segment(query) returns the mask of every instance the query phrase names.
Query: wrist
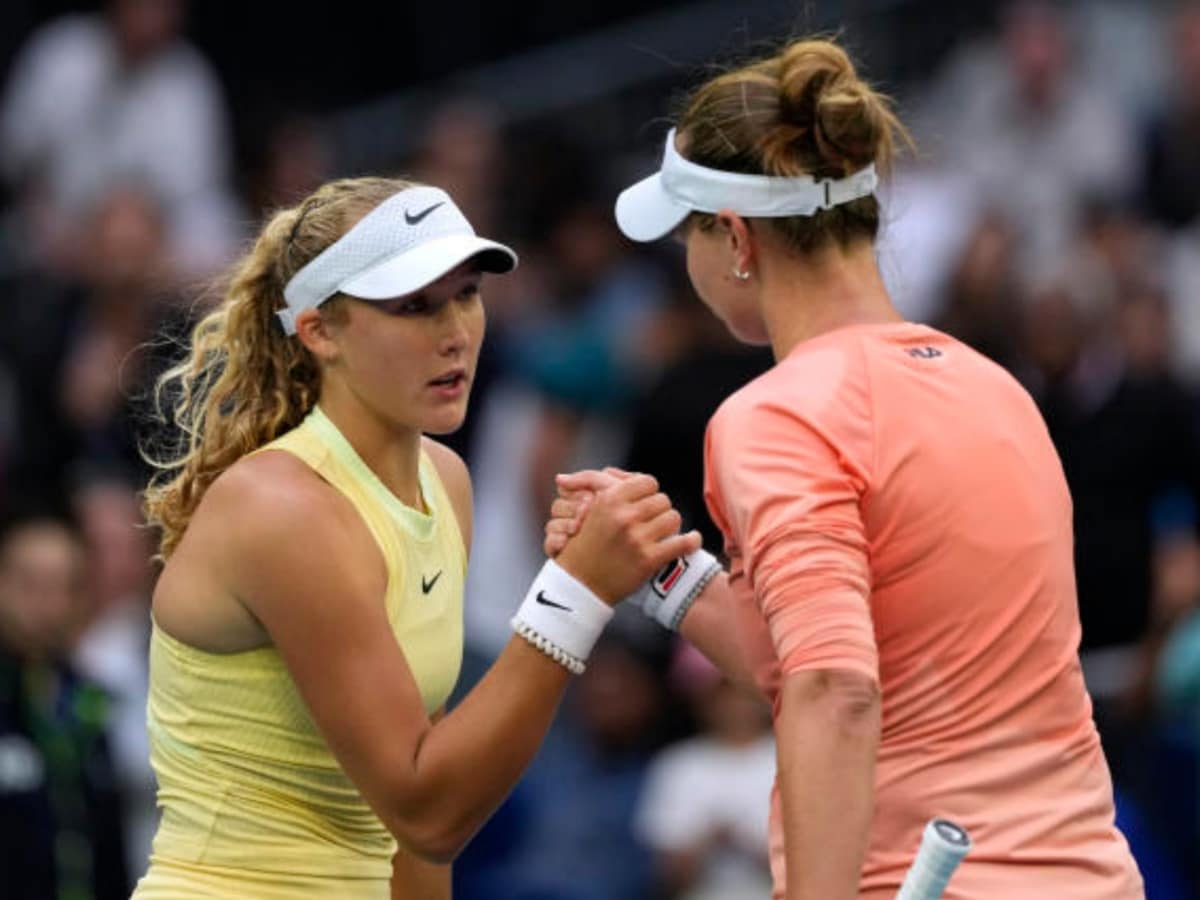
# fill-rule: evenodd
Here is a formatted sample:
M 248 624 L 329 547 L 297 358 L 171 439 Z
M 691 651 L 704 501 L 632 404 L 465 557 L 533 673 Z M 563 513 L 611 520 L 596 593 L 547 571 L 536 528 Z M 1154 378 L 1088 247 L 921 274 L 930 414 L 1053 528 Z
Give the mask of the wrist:
M 613 613 L 612 607 L 597 596 L 583 583 L 553 560 L 548 560 L 533 581 L 522 604 L 511 621 L 511 626 L 518 635 L 574 673 L 581 674 L 593 647 Z
M 692 605 L 708 584 L 722 568 L 719 561 L 710 553 L 701 548 L 669 563 L 640 587 L 628 598 L 640 606 L 646 615 L 670 630 L 677 631 Z
M 623 598 L 619 595 L 615 595 L 602 584 L 596 584 L 597 580 L 592 573 L 587 572 L 587 567 L 580 564 L 580 560 L 575 558 L 576 554 L 572 553 L 572 546 L 570 542 L 553 560 L 561 570 L 592 594 L 610 607 L 615 607 Z

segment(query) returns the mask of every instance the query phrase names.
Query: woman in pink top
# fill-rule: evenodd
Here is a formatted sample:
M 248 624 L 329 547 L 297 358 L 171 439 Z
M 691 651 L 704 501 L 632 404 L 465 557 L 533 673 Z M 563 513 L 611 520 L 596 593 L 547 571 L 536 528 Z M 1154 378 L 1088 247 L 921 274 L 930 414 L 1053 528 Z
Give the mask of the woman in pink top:
M 835 43 L 800 40 L 770 58 L 715 78 L 696 90 L 666 145 L 662 170 L 624 193 L 616 206 L 619 225 L 634 240 L 653 240 L 673 232 L 686 244 L 688 272 L 698 294 L 740 340 L 771 345 L 778 365 L 725 401 L 710 423 L 706 446 L 706 493 L 711 514 L 724 534 L 729 571 L 718 571 L 702 553 L 643 592 L 648 612 L 683 632 L 731 674 L 755 681 L 773 703 L 778 759 L 770 844 L 776 898 L 894 897 L 929 818 L 944 815 L 968 829 L 975 847 L 950 882 L 945 897 L 1114 900 L 1144 896 L 1140 874 L 1114 819 L 1112 787 L 1077 658 L 1080 631 L 1073 573 L 1071 500 L 1055 450 L 1032 400 L 1005 371 L 945 334 L 903 321 L 888 298 L 873 252 L 881 211 L 873 190 L 903 128 Z M 581 509 L 578 494 L 619 475 L 587 472 L 564 478 L 547 548 L 561 547 Z

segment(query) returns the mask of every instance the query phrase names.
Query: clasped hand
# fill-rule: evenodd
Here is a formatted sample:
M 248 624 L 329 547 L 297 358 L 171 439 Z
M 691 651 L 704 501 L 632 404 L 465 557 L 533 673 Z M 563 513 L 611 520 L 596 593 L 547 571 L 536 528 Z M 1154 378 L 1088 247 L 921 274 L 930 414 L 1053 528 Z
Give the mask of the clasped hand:
M 615 604 L 632 592 L 669 561 L 697 550 L 701 544 L 701 535 L 696 530 L 680 534 L 681 517 L 651 475 L 629 473 L 611 467 L 603 470 L 586 470 L 557 476 L 558 497 L 554 501 L 545 527 L 544 552 L 608 603 Z

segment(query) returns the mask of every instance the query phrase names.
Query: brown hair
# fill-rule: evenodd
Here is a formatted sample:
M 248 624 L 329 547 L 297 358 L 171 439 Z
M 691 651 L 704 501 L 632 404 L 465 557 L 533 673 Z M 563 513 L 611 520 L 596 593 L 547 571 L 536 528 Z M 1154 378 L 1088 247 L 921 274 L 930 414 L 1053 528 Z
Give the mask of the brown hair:
M 860 78 L 847 52 L 831 40 L 808 39 L 791 42 L 775 55 L 714 77 L 687 97 L 678 124 L 682 154 L 694 162 L 715 169 L 752 174 L 841 178 L 874 162 L 885 173 L 892 162 L 897 138 L 911 145 L 910 137 L 892 110 L 890 100 Z M 796 252 L 807 253 L 832 243 L 843 247 L 860 238 L 875 239 L 879 224 L 879 203 L 873 195 L 809 215 L 769 219 Z M 712 216 L 695 214 L 701 228 L 712 227 Z
M 412 184 L 397 179 L 361 178 L 327 182 L 297 206 L 273 213 L 245 257 L 232 268 L 222 303 L 195 326 L 186 359 L 163 374 L 155 388 L 155 406 L 159 423 L 174 427 L 173 441 L 162 459 L 147 451 L 143 456 L 158 471 L 144 494 L 146 520 L 161 530 L 159 553 L 164 558 L 172 554 L 208 486 L 234 462 L 298 424 L 313 407 L 319 394 L 320 376 L 315 360 L 297 339 L 285 335 L 274 313 L 284 306 L 283 291 L 290 278 L 382 201 Z M 322 313 L 339 315 L 340 296 L 324 303 Z

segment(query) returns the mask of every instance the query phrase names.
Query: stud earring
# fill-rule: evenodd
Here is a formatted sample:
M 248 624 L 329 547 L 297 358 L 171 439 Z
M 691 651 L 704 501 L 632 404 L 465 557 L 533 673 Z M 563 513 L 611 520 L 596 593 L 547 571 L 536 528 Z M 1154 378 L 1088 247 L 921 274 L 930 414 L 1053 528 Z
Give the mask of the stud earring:
M 750 272 L 741 270 L 734 268 L 731 273 L 735 279 L 739 281 L 746 281 L 750 279 Z

